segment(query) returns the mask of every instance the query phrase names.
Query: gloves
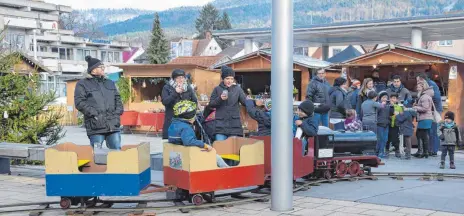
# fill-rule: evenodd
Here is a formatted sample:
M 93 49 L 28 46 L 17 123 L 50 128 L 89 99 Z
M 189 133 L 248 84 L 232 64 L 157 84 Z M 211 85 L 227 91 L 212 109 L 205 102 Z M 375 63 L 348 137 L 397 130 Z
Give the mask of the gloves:
M 443 141 L 445 140 L 444 135 L 442 133 L 439 137 L 440 140 Z

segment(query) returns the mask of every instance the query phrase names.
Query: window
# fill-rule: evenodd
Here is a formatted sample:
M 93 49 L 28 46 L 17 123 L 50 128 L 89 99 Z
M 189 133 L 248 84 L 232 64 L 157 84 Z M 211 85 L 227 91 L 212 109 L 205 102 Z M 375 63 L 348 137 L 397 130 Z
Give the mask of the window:
M 114 52 L 114 63 L 120 63 L 121 62 L 120 57 L 120 52 Z
M 113 52 L 108 52 L 108 62 L 113 62 Z
M 90 50 L 85 50 L 84 59 L 84 61 L 86 56 L 90 56 Z
M 80 61 L 84 61 L 85 59 L 85 57 L 82 49 L 77 49 L 77 60 Z
M 97 51 L 96 50 L 92 50 L 91 53 L 91 57 L 96 58 L 97 58 Z
M 74 56 L 73 49 L 72 48 L 68 48 L 66 49 L 67 55 L 67 60 L 74 60 Z
M 294 48 L 294 54 L 299 55 L 300 55 L 308 56 L 308 48 L 306 47 L 298 47 Z
M 47 52 L 47 47 L 45 46 L 40 46 L 39 48 L 40 52 Z
M 58 53 L 58 48 L 56 47 L 52 47 L 52 53 Z
M 105 51 L 101 51 L 101 61 L 103 62 L 107 62 L 107 52 Z
M 59 58 L 63 60 L 66 60 L 66 48 L 59 48 Z
M 437 45 L 442 46 L 452 46 L 453 45 L 453 41 L 451 40 L 445 40 L 443 41 L 439 41 L 439 44 Z
M 331 56 L 334 56 L 342 51 L 341 49 L 335 49 L 334 47 L 333 51 L 333 55 Z

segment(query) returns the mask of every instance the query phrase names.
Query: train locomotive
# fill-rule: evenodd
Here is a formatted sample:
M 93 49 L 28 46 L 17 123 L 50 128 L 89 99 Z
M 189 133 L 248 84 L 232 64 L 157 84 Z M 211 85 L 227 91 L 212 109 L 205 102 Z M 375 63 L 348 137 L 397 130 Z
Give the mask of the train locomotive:
M 95 206 L 101 196 L 136 196 L 152 192 L 166 192 L 168 199 L 179 201 L 187 201 L 196 205 L 200 205 L 206 201 L 213 202 L 217 191 L 255 186 L 260 188 L 269 187 L 271 173 L 271 136 L 246 138 L 238 137 L 230 137 L 224 141 L 217 141 L 213 143 L 215 150 L 206 152 L 197 147 L 189 147 L 167 143 L 163 143 L 163 153 L 164 185 L 158 186 L 150 184 L 150 152 L 148 143 L 142 143 L 138 145 L 124 146 L 121 151 L 110 151 L 107 156 L 107 165 L 95 164 L 92 147 L 65 143 L 47 149 L 45 154 L 46 172 L 46 188 L 47 196 L 61 196 L 61 208 L 68 208 L 73 205 Z M 333 131 L 328 128 L 320 126 L 318 136 L 309 138 L 306 153 L 302 154 L 302 141 L 296 138 L 288 145 L 293 145 L 293 180 L 301 179 L 343 177 L 347 174 L 354 176 L 360 176 L 371 167 L 376 167 L 382 164 L 377 156 L 368 153 L 375 149 L 374 132 L 361 132 L 354 134 L 347 132 Z M 219 168 L 216 164 L 216 153 L 225 159 L 237 161 L 237 165 L 226 168 Z

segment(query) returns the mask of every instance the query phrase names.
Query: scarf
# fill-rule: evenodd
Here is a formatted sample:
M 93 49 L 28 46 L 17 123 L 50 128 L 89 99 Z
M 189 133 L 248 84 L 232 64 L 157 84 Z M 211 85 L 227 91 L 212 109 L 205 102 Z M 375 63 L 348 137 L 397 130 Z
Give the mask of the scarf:
M 170 79 L 169 81 L 169 85 L 173 87 L 175 90 L 178 86 L 177 82 L 176 82 L 172 79 Z M 188 83 L 186 82 L 185 81 L 181 87 L 182 88 L 182 92 L 186 92 L 188 89 Z
M 445 128 L 453 128 L 455 126 L 455 122 L 453 121 L 449 123 L 444 122 L 444 124 L 443 124 Z

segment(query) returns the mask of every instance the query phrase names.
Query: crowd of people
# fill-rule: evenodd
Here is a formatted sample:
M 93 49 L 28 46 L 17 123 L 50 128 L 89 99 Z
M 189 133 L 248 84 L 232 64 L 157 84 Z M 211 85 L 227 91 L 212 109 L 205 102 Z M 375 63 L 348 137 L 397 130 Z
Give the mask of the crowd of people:
M 379 157 L 387 157 L 390 151 L 390 146 L 394 149 L 396 157 L 403 157 L 400 150 L 404 142 L 405 152 L 404 159 L 410 159 L 412 155 L 420 158 L 437 155 L 441 143 L 441 168 L 445 167 L 445 156 L 450 155 L 450 168 L 454 169 L 454 147 L 461 143 L 458 127 L 454 121 L 455 115 L 449 111 L 444 116 L 444 121 L 441 120 L 442 107 L 440 93 L 437 85 L 424 74 L 417 75 L 417 99 L 414 99 L 408 89 L 404 87 L 400 76 L 394 76 L 389 86 L 379 78 L 379 73 L 375 70 L 371 78 L 365 78 L 362 83 L 358 80 L 351 80 L 352 85 L 348 86 L 348 80 L 342 77 L 336 78 L 332 87 L 327 81 L 325 70 L 321 69 L 308 85 L 306 100 L 301 103 L 293 119 L 293 136 L 299 136 L 303 142 L 303 155 L 307 152 L 307 137 L 317 136 L 319 125 L 328 127 L 330 122 L 333 126 L 333 130 L 354 131 L 372 130 L 377 136 L 377 153 Z M 234 82 L 235 73 L 232 68 L 225 66 L 221 68 L 222 81 L 212 92 L 209 104 L 205 107 L 202 125 L 211 142 L 207 143 L 199 139 L 192 126 L 196 119 L 198 102 L 194 91 L 188 83 L 186 73 L 179 69 L 173 71 L 171 78 L 162 90 L 162 102 L 166 109 L 165 120 L 163 128 L 163 139 L 167 139 L 170 143 L 203 148 L 207 151 L 213 150 L 212 141 L 226 140 L 229 136 L 243 136 L 242 122 L 240 115 L 240 105 L 245 106 L 248 113 L 258 124 L 258 130 L 252 136 L 271 136 L 271 118 L 272 104 L 270 100 L 254 100 L 246 96 L 243 90 Z M 75 92 L 75 107 L 84 114 L 85 125 L 91 146 L 100 146 L 105 140 L 109 149 L 121 149 L 120 138 L 120 117 L 124 111 L 119 93 L 114 83 L 104 77 L 104 66 L 100 60 L 87 56 L 89 78 L 78 81 Z M 411 138 L 414 132 L 414 119 L 417 123 L 416 134 L 418 142 L 418 151 L 411 155 Z M 232 161 L 226 164 L 221 157 L 217 156 L 218 167 L 225 167 L 236 164 Z

